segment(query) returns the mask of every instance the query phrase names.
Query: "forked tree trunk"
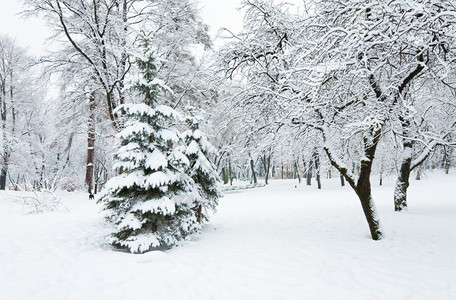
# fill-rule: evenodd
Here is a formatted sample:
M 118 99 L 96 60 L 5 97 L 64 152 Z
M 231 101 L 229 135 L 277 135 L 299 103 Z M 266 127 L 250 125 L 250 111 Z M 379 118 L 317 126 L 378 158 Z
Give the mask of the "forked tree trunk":
M 95 97 L 94 93 L 91 93 L 89 97 L 89 108 L 88 131 L 88 140 L 87 157 L 86 174 L 85 181 L 88 189 L 88 193 L 91 194 L 93 193 L 93 182 L 94 172 L 95 150 L 95 110 L 96 106 Z
M 333 156 L 333 152 L 327 147 L 323 147 L 330 161 L 331 165 L 335 167 L 345 178 L 345 179 L 356 193 L 361 203 L 364 215 L 368 224 L 372 239 L 374 240 L 378 240 L 382 239 L 382 233 L 380 223 L 372 196 L 370 178 L 373 162 L 378 141 L 380 137 L 380 131 L 373 133 L 374 139 L 374 144 L 372 145 L 366 137 L 363 142 L 365 150 L 365 159 L 362 160 L 358 179 L 356 183 L 352 174 L 349 175 L 347 167 L 340 164 L 338 159 Z
M 269 172 L 271 164 L 271 155 L 267 156 L 265 155 L 267 154 L 263 154 L 263 156 L 261 158 L 263 165 L 263 167 L 265 171 L 265 183 L 267 186 L 269 177 Z

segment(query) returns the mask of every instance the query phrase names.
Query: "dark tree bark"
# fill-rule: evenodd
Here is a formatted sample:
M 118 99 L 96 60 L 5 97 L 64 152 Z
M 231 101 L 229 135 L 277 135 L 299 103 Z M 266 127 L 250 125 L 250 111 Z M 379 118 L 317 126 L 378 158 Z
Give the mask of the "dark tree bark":
M 321 189 L 320 171 L 320 164 L 319 157 L 319 153 L 315 151 L 313 155 L 314 159 L 315 168 L 316 172 L 315 176 L 317 183 L 318 190 L 319 189 Z
M 394 203 L 395 211 L 401 211 L 407 208 L 407 190 L 409 186 L 409 179 L 411 170 L 412 152 L 412 148 L 413 144 L 409 141 L 404 142 L 404 152 L 401 164 L 401 167 L 398 176 L 394 193 Z
M 250 156 L 250 164 L 252 173 L 253 183 L 254 184 L 256 185 L 257 183 L 257 179 L 254 166 L 254 162 L 252 158 Z
M 341 186 L 344 187 L 345 185 L 345 180 L 343 175 L 341 174 L 340 173 L 340 178 Z
M 356 191 L 359 198 L 367 221 L 370 229 L 372 240 L 378 240 L 382 238 L 382 234 L 379 222 L 378 216 L 377 216 L 371 192 L 370 176 L 372 168 L 372 162 L 363 161 L 361 165 L 360 175 L 357 186 Z
M 7 109 L 6 98 L 7 94 L 6 79 L 5 77 L 1 76 L 3 74 L 0 74 L 0 118 L 2 130 L 3 147 L 2 152 L 0 155 L 2 162 L 0 173 L 0 190 L 6 190 L 6 182 L 8 171 L 8 161 L 10 154 L 10 148 L 7 139 L 7 130 L 6 126 L 7 120 Z
M 435 141 L 432 142 L 424 148 L 418 158 L 414 160 L 412 160 L 413 141 L 404 139 L 403 142 L 404 151 L 400 169 L 396 183 L 394 194 L 394 201 L 395 211 L 402 211 L 407 208 L 407 192 L 409 185 L 411 172 L 416 168 L 421 166 L 422 163 L 426 160 L 433 150 L 438 143 Z M 421 174 L 421 170 L 418 170 L 417 177 L 419 181 Z
M 271 155 L 267 156 L 268 155 L 264 154 L 260 157 L 263 165 L 263 167 L 265 171 L 265 183 L 267 186 L 269 177 L 269 172 L 271 164 Z
M 303 179 L 304 177 L 307 181 L 307 172 L 306 163 L 304 159 L 303 160 Z
M 445 174 L 449 174 L 449 171 L 451 166 L 452 160 L 453 148 L 449 147 L 444 147 L 445 154 L 444 157 L 444 166 Z
M 363 141 L 365 157 L 361 162 L 361 166 L 357 183 L 352 174 L 349 174 L 348 168 L 340 164 L 339 160 L 334 157 L 333 154 L 329 148 L 325 146 L 324 149 L 332 166 L 336 168 L 344 177 L 348 184 L 353 188 L 359 199 L 373 240 L 380 240 L 382 237 L 380 222 L 376 213 L 375 205 L 372 198 L 370 178 L 377 145 L 381 135 L 381 129 L 372 132 L 373 139 L 364 138 Z
M 231 187 L 233 184 L 232 168 L 231 162 L 231 158 L 229 154 L 228 156 L 228 177 Z
M 406 113 L 402 114 L 399 114 L 398 117 L 401 123 L 403 139 L 402 137 L 403 151 L 400 171 L 399 172 L 394 193 L 394 201 L 395 211 L 401 211 L 407 208 L 407 190 L 409 186 L 409 179 L 411 171 L 425 161 L 425 160 L 430 153 L 430 149 L 435 148 L 435 142 L 432 142 L 432 146 L 426 148 L 416 160 L 412 163 L 413 146 L 414 144 L 412 139 L 410 139 L 411 133 L 411 127 L 412 121 L 408 118 Z M 400 99 L 405 98 L 407 93 L 406 91 L 411 82 L 425 69 L 424 60 L 424 55 L 421 51 L 417 56 L 417 61 L 418 63 L 414 70 L 409 73 L 407 77 L 405 77 L 401 85 L 398 86 L 398 92 L 393 103 L 400 103 Z
M 226 167 L 225 167 L 223 168 L 222 169 L 222 179 L 224 184 L 227 184 L 229 181 L 228 172 L 226 171 Z
M 310 162 L 307 169 L 306 174 L 306 182 L 307 186 L 311 186 L 312 178 L 312 170 L 313 166 L 312 162 Z
M 95 107 L 96 109 L 95 93 L 91 93 L 89 97 L 89 108 L 88 131 L 88 140 L 87 157 L 86 174 L 85 181 L 88 189 L 88 193 L 91 194 L 94 192 L 93 189 L 94 166 L 95 158 Z
M 5 190 L 6 188 L 6 181 L 7 177 L 8 165 L 7 163 L 3 163 L 2 166 L 0 173 L 0 190 Z

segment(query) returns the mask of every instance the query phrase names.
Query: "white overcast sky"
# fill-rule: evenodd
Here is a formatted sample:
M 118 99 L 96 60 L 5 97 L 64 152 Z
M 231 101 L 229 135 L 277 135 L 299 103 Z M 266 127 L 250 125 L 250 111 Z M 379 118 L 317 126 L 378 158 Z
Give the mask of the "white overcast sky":
M 17 44 L 23 47 L 28 47 L 31 53 L 38 54 L 44 54 L 45 42 L 48 32 L 44 21 L 39 19 L 23 19 L 19 14 L 23 8 L 20 0 L 0 0 L 0 34 L 4 35 L 8 35 L 15 39 Z M 202 15 L 205 21 L 210 27 L 210 33 L 214 38 L 221 27 L 225 27 L 234 32 L 240 31 L 242 24 L 242 14 L 237 9 L 241 4 L 241 0 L 199 0 L 199 5 L 202 9 Z

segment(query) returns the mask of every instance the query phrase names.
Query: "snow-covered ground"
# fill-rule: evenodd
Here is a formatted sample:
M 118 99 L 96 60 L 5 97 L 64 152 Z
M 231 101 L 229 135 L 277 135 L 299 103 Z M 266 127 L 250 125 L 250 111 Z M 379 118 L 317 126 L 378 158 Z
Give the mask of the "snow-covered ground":
M 0 192 L 0 299 L 13 300 L 28 299 L 303 299 L 456 299 L 456 176 L 433 173 L 423 180 L 411 182 L 409 198 L 409 212 L 395 214 L 392 201 L 393 183 L 388 181 L 383 187 L 374 186 L 374 195 L 386 235 L 383 241 L 372 241 L 359 203 L 350 187 L 339 187 L 337 179 L 323 181 L 323 190 L 298 184 L 293 180 L 272 180 L 269 186 L 256 189 L 228 192 L 221 201 L 218 212 L 202 234 L 174 249 L 164 252 L 158 251 L 137 255 L 113 251 L 104 241 L 109 229 L 98 215 L 98 207 L 82 193 L 67 194 L 63 201 L 68 211 L 30 215 L 22 214 L 26 210 L 17 201 L 18 194 L 13 192 Z

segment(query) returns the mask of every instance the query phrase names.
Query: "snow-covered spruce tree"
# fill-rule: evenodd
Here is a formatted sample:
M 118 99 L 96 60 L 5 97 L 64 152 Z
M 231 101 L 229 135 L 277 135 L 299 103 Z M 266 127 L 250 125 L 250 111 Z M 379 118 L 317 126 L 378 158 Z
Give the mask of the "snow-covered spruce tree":
M 210 157 L 216 150 L 208 140 L 205 135 L 200 129 L 198 118 L 194 116 L 190 108 L 190 115 L 185 118 L 185 122 L 189 129 L 183 133 L 184 144 L 181 149 L 189 159 L 189 166 L 188 173 L 195 183 L 195 186 L 198 192 L 192 210 L 193 208 L 198 224 L 208 220 L 210 212 L 215 210 L 218 203 L 218 199 L 221 195 L 217 185 L 219 181 L 215 165 L 210 161 Z
M 196 232 L 200 226 L 192 209 L 196 192 L 193 187 L 193 181 L 185 172 L 188 167 L 189 162 L 186 156 L 178 148 L 179 134 L 171 125 L 172 121 L 180 116 L 172 107 L 158 104 L 159 98 L 166 88 L 156 76 L 156 70 L 152 53 L 148 48 L 148 39 L 144 38 L 144 55 L 136 60 L 141 77 L 132 88 L 137 91 L 142 98 L 142 103 L 136 104 L 125 104 L 117 108 L 117 113 L 121 113 L 125 120 L 124 128 L 116 137 L 118 141 L 118 149 L 114 157 L 115 162 L 114 167 L 118 175 L 110 180 L 99 199 L 104 205 L 107 220 L 116 226 L 116 232 L 112 234 L 111 243 L 116 247 L 126 249 L 133 253 L 141 253 L 161 247 L 171 247 L 190 234 Z

